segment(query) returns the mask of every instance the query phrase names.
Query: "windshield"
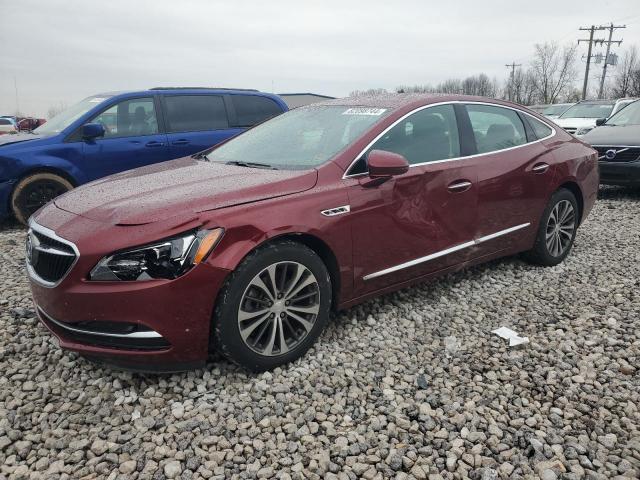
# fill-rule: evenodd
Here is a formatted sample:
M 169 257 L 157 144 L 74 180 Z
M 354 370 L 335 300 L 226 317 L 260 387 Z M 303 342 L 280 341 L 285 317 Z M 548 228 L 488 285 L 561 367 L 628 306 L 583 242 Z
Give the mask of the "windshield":
M 606 118 L 610 115 L 614 105 L 609 103 L 603 104 L 602 103 L 594 104 L 582 103 L 584 104 L 575 104 L 559 117 L 563 119 L 566 118 Z
M 91 109 L 108 98 L 108 96 L 96 96 L 92 97 L 89 97 L 83 100 L 55 116 L 39 127 L 34 130 L 34 134 L 51 135 L 59 133 L 72 123 Z
M 326 162 L 358 138 L 375 123 L 388 114 L 388 110 L 383 108 L 332 106 L 310 106 L 295 109 L 257 126 L 215 149 L 207 158 L 212 161 L 225 162 L 240 162 L 248 164 L 263 164 L 270 167 L 297 170 L 313 168 Z
M 564 104 L 560 104 L 558 105 L 552 105 L 543 110 L 542 114 L 547 115 L 559 115 L 569 108 L 569 105 Z
M 617 126 L 640 125 L 640 101 L 635 101 L 622 109 L 617 113 L 612 116 L 605 124 L 609 126 Z

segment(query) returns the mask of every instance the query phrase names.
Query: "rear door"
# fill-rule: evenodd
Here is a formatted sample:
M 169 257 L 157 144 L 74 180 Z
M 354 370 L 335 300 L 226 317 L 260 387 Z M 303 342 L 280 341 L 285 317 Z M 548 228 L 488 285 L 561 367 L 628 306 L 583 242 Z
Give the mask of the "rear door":
M 474 257 L 490 254 L 519 245 L 525 239 L 532 238 L 550 194 L 556 161 L 550 148 L 538 140 L 525 114 L 509 107 L 469 102 L 465 107 L 472 129 L 476 151 L 478 207 L 478 225 Z M 553 131 L 546 126 L 550 135 Z M 536 120 L 544 128 L 545 124 Z
M 244 130 L 230 125 L 229 115 L 225 100 L 223 95 L 207 94 L 169 94 L 163 96 L 163 110 L 169 145 L 169 150 L 172 158 L 178 158 L 194 154 L 217 144 Z
M 467 258 L 476 228 L 477 197 L 474 159 L 462 158 L 459 130 L 453 104 L 431 106 L 420 110 L 399 121 L 368 148 L 367 153 L 372 150 L 385 150 L 403 155 L 412 165 L 407 173 L 393 178 L 379 185 L 372 183 L 366 173 L 356 173 L 366 169 L 366 153 L 351 169 L 352 174 L 347 176 L 353 242 L 354 284 L 357 295 L 365 294 L 464 262 Z
M 123 100 L 109 107 L 91 119 L 88 123 L 101 123 L 105 128 L 105 135 L 101 138 L 82 142 L 82 152 L 84 160 L 83 169 L 88 181 L 115 173 L 171 159 L 167 143 L 167 136 L 159 130 L 157 112 L 158 108 L 157 99 L 152 96 L 143 97 Z M 77 132 L 74 137 L 81 138 L 81 133 Z

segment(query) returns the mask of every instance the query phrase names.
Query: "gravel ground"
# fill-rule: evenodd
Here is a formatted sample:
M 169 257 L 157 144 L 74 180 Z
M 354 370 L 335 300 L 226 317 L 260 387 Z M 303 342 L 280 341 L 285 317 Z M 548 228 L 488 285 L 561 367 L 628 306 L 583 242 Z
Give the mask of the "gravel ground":
M 605 189 L 587 223 L 579 231 L 574 251 L 562 266 L 545 269 L 531 267 L 515 258 L 498 261 L 371 301 L 339 314 L 315 348 L 293 366 L 254 376 L 216 357 L 205 369 L 174 376 L 144 376 L 100 368 L 71 353 L 62 352 L 35 319 L 22 263 L 24 230 L 12 225 L 3 225 L 0 240 L 0 478 L 195 478 L 340 478 L 494 479 L 501 478 L 640 478 L 640 324 L 640 191 Z M 489 331 L 503 324 L 530 338 L 530 343 L 513 349 Z

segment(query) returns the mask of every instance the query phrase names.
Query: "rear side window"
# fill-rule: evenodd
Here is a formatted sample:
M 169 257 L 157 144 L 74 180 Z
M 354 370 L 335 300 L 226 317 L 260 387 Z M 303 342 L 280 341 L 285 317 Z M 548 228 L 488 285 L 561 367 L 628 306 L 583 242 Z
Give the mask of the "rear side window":
M 11 122 L 7 119 L 0 118 L 0 125 L 12 125 L 12 122 Z
M 524 144 L 527 142 L 525 130 L 524 126 L 516 111 L 509 109 L 496 106 L 469 104 L 466 107 L 474 134 L 478 153 L 486 153 L 500 150 Z
M 282 109 L 277 103 L 270 99 L 265 97 L 250 95 L 231 95 L 231 100 L 235 109 L 237 121 L 235 126 L 242 127 L 250 127 L 282 113 Z
M 169 133 L 223 129 L 228 128 L 229 124 L 223 98 L 221 96 L 209 95 L 176 95 L 174 96 L 165 96 L 165 104 L 167 128 Z
M 552 134 L 552 129 L 542 122 L 532 117 L 528 116 L 527 119 L 533 130 L 537 139 L 542 139 L 547 137 Z

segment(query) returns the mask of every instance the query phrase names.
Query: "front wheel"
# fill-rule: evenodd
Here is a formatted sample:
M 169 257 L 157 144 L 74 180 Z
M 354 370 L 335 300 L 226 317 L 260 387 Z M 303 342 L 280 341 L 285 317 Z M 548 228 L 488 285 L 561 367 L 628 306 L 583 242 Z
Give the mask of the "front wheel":
M 261 371 L 271 369 L 299 358 L 310 348 L 320 335 L 328 320 L 331 303 L 331 280 L 326 266 L 316 253 L 304 245 L 287 240 L 270 244 L 251 253 L 229 277 L 218 298 L 213 320 L 213 333 L 214 346 L 227 358 L 253 371 Z
M 66 179 L 52 173 L 44 172 L 31 175 L 23 179 L 18 183 L 13 192 L 11 201 L 13 213 L 18 221 L 26 225 L 30 216 L 34 214 L 41 207 L 58 196 L 72 189 L 73 185 Z
M 573 193 L 566 189 L 560 189 L 554 193 L 544 212 L 541 220 L 533 249 L 525 253 L 525 258 L 532 263 L 544 266 L 554 266 L 562 262 L 570 252 L 576 235 L 579 219 L 579 211 L 576 199 Z

